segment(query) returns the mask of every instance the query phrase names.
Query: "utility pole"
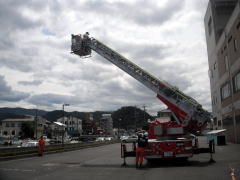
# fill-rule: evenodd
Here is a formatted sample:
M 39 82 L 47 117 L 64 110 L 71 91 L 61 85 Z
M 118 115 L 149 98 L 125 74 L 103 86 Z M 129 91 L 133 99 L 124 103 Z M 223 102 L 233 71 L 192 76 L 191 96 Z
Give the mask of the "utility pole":
M 136 110 L 136 106 L 134 106 L 134 110 L 135 122 L 135 131 L 137 128 L 137 121 Z
M 144 113 L 144 121 L 142 125 L 143 126 L 146 122 L 146 107 L 147 106 L 143 105 Z
M 146 106 L 144 105 L 143 104 L 144 112 L 144 121 L 145 123 L 145 119 L 146 109 L 145 110 Z
M 38 125 L 38 110 L 36 108 L 35 115 L 35 129 L 36 139 L 38 139 L 37 133 Z

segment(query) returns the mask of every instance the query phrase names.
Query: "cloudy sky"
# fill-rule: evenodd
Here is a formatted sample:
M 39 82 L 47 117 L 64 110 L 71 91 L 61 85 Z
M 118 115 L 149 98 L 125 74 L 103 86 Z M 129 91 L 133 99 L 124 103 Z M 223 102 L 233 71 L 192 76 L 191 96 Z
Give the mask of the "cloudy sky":
M 117 51 L 155 76 L 162 79 L 179 88 L 185 93 L 194 98 L 207 109 L 211 111 L 211 103 L 209 85 L 207 54 L 203 19 L 205 14 L 208 0 L 147 0 L 62 0 L 23 0 L 0 0 L 0 107 L 13 107 L 36 108 L 47 110 L 61 109 L 63 103 L 68 103 L 67 111 L 82 111 L 115 110 L 123 106 L 135 105 L 142 109 L 144 104 L 148 112 L 155 115 L 157 111 L 165 107 L 156 97 L 153 92 L 94 52 L 91 58 L 82 59 L 75 55 L 70 54 L 71 34 L 90 32 L 90 36 L 99 40 Z

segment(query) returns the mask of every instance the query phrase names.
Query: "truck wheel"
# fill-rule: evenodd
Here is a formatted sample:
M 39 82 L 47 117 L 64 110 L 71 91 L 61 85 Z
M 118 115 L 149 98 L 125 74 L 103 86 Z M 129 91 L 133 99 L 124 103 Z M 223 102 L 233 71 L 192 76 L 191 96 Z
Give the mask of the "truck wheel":
M 188 161 L 188 157 L 183 157 L 179 159 L 181 160 L 180 161 L 183 163 L 187 163 Z

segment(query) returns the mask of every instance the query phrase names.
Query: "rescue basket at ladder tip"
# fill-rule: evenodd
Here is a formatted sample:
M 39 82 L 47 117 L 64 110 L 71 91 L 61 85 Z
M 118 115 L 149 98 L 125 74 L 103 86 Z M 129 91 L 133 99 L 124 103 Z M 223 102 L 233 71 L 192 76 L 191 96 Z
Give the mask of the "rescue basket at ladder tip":
M 73 35 L 72 33 L 72 38 L 71 53 L 73 53 L 80 56 L 81 57 L 86 57 L 91 55 L 91 49 L 89 45 L 90 42 L 91 44 L 91 39 L 87 36 L 89 35 Z

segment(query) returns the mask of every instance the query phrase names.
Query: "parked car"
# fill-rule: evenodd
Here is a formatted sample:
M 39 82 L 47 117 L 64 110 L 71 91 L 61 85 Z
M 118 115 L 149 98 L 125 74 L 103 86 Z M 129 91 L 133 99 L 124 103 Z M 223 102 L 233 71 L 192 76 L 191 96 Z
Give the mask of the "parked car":
M 121 141 L 124 143 L 127 142 L 136 142 L 138 138 L 136 135 L 132 135 L 130 136 L 126 136 L 122 137 Z
M 130 136 L 124 135 L 120 137 L 120 140 L 123 140 L 128 138 Z
M 81 141 L 76 140 L 72 140 L 68 143 L 73 144 L 81 143 Z
M 105 140 L 105 138 L 103 137 L 98 137 L 98 139 L 97 137 L 95 141 L 100 142 L 106 141 Z
M 23 141 L 20 147 L 37 147 L 38 145 L 38 141 Z
M 6 137 L 0 137 L 0 144 L 5 145 L 12 145 L 12 139 L 8 136 L 4 136 Z
M 19 139 L 13 139 L 12 142 L 13 145 L 21 145 L 23 141 Z
M 106 137 L 105 139 L 106 141 L 110 141 L 113 140 L 113 137 Z

